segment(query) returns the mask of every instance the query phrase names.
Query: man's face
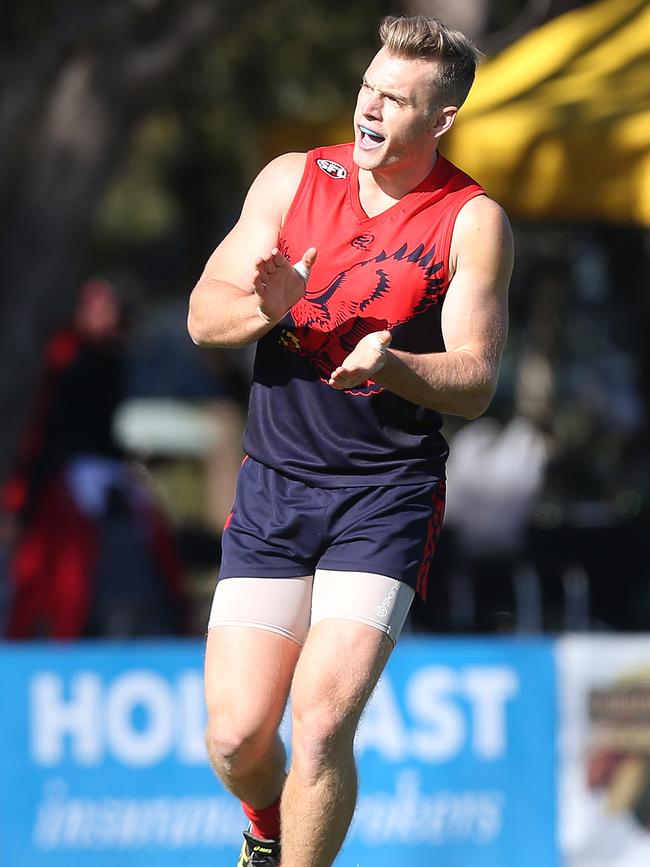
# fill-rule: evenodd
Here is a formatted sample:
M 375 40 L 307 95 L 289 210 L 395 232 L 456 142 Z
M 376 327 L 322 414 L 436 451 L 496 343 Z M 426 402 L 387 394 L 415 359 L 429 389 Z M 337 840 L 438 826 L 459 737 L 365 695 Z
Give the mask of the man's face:
M 354 158 L 359 167 L 368 170 L 400 170 L 424 164 L 432 157 L 436 145 L 435 130 L 439 113 L 431 109 L 435 99 L 437 66 L 435 62 L 406 59 L 390 54 L 383 47 L 372 61 L 363 78 L 354 114 L 355 135 Z

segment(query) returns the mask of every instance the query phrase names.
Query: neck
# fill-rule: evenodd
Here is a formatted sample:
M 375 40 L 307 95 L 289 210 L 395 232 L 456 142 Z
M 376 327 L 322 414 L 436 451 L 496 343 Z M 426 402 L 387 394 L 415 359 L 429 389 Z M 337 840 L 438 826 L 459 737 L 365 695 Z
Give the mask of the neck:
M 438 152 L 434 151 L 432 158 L 425 168 L 420 167 L 404 171 L 368 170 L 359 168 L 358 172 L 359 184 L 359 195 L 362 206 L 369 216 L 373 216 L 386 210 L 422 183 L 430 174 L 438 159 Z

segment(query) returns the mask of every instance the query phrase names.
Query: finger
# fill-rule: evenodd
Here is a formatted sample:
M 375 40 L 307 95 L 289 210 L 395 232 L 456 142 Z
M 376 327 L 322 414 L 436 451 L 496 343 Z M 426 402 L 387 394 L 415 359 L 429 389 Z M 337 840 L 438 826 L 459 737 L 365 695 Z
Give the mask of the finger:
M 390 344 L 392 340 L 392 333 L 388 330 L 384 330 L 377 333 L 378 338 L 383 345 L 387 348 Z
M 277 249 L 279 248 L 274 248 L 271 252 L 272 261 L 277 268 L 287 264 L 287 260 L 285 256 Z
M 268 254 L 263 256 L 259 256 L 255 261 L 255 265 L 258 269 L 262 269 L 268 264 L 273 262 L 274 256 L 274 252 L 272 251 Z
M 334 389 L 341 390 L 349 389 L 354 387 L 364 380 L 360 378 L 349 377 L 345 378 L 338 378 L 330 382 L 330 384 Z
M 348 388 L 360 381 L 359 374 L 355 371 L 350 371 L 342 367 L 338 367 L 331 375 L 329 384 L 335 387 L 342 388 Z
M 317 256 L 317 249 L 314 247 L 309 247 L 305 252 L 302 257 L 302 262 L 307 268 L 311 268 L 314 264 L 316 260 Z

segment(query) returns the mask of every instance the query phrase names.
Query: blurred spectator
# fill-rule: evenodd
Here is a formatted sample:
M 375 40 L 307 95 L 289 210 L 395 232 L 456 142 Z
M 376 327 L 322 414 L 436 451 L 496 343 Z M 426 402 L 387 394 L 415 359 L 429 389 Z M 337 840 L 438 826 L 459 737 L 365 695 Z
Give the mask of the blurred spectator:
M 446 519 L 455 529 L 462 555 L 470 560 L 485 557 L 512 557 L 520 553 L 525 542 L 525 533 L 542 488 L 548 453 L 547 439 L 536 426 L 522 416 L 517 416 L 503 423 L 492 417 L 486 416 L 460 429 L 454 438 L 449 463 L 450 491 Z
M 542 491 L 549 452 L 549 439 L 531 419 L 517 414 L 506 421 L 486 416 L 463 427 L 453 439 L 448 469 L 449 493 L 446 521 L 454 542 L 454 570 L 450 592 L 450 621 L 457 628 L 492 632 L 531 627 L 530 592 L 535 593 L 535 587 L 529 589 L 520 565 L 524 562 L 528 528 Z
M 124 390 L 124 313 L 114 285 L 104 279 L 92 279 L 81 287 L 74 322 L 53 335 L 46 349 L 45 366 L 14 471 L 2 490 L 5 522 L 8 526 L 7 557 L 8 608 L 7 633 L 10 638 L 73 638 L 87 635 L 104 636 L 172 634 L 186 629 L 188 616 L 182 577 L 173 539 L 161 510 L 137 473 L 127 463 L 112 434 L 113 415 Z
M 130 401 L 120 410 L 119 425 L 121 438 L 129 448 L 147 459 L 195 458 L 200 461 L 203 486 L 200 522 L 212 537 L 221 533 L 232 504 L 236 480 L 242 458 L 242 441 L 246 415 L 246 405 L 255 347 L 224 351 L 219 349 L 201 350 L 192 343 L 186 328 L 186 299 L 181 302 L 160 306 L 143 320 L 130 352 L 127 389 Z M 197 541 L 200 527 L 195 527 Z

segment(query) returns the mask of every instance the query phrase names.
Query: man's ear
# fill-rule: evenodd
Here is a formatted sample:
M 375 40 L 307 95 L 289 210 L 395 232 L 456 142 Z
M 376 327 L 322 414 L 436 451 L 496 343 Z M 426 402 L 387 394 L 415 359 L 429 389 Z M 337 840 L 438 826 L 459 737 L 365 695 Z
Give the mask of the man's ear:
M 445 106 L 437 111 L 433 130 L 435 139 L 438 139 L 450 130 L 454 123 L 458 112 L 458 106 Z

